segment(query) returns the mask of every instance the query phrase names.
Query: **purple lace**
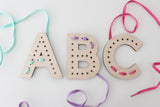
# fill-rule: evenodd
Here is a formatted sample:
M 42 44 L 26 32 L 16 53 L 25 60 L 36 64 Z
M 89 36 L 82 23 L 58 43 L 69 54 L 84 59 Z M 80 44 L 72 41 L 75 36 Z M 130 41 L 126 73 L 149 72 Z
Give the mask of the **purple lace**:
M 23 101 L 19 103 L 19 107 L 21 107 L 23 103 L 27 105 L 27 107 L 29 107 L 29 105 L 27 101 Z
M 77 89 L 70 92 L 69 94 L 68 94 L 66 99 L 68 103 L 71 104 L 73 107 L 93 107 L 93 106 L 86 106 L 85 104 L 86 104 L 87 101 L 87 94 L 82 90 Z M 78 104 L 78 103 L 73 102 L 69 100 L 69 98 L 71 95 L 76 94 L 76 93 L 81 92 L 82 94 L 84 94 L 85 97 L 85 101 L 82 104 Z M 96 107 L 98 107 L 102 104 L 107 100 L 108 94 L 109 93 L 109 85 L 106 79 L 99 74 L 97 73 L 97 76 L 101 79 L 106 83 L 106 86 L 107 86 L 107 91 L 106 91 L 106 95 L 103 101 L 99 102 L 98 105 Z M 95 106 L 94 107 L 95 107 Z

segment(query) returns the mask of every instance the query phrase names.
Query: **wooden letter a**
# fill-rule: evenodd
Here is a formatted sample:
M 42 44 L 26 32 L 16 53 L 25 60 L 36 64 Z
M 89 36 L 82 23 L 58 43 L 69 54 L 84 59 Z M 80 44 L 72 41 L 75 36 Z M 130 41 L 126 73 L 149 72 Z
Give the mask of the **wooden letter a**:
M 22 72 L 21 77 L 26 78 L 31 78 L 33 74 L 35 69 L 37 68 L 35 67 L 44 67 L 48 68 L 49 73 L 52 78 L 62 78 L 62 74 L 61 73 L 58 65 L 54 54 L 52 48 L 50 44 L 47 36 L 46 33 L 38 33 L 38 34 L 33 44 L 33 46 L 29 55 L 26 62 Z

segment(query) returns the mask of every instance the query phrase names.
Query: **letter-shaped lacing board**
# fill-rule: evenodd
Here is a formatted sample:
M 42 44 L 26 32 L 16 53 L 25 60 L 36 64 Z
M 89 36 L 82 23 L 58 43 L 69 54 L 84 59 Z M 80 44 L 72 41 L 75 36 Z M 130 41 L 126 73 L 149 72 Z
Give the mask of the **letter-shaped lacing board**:
M 44 67 L 48 68 L 49 73 L 52 78 L 62 78 L 62 73 L 61 75 L 60 69 L 57 63 L 56 58 L 53 51 L 48 39 L 47 35 L 45 34 L 47 33 L 38 33 L 38 34 L 33 44 L 33 46 L 29 55 L 26 62 L 22 72 L 21 77 L 27 78 L 31 78 L 33 74 L 36 67 Z
M 79 33 L 74 33 L 72 34 L 68 34 L 68 41 L 67 52 L 68 50 L 67 59 L 67 75 L 68 79 L 88 79 L 93 77 L 98 73 L 100 66 L 99 58 L 98 58 L 96 54 L 97 54 L 97 43 L 96 41 L 91 35 Z M 79 68 L 78 63 L 78 62 L 82 62 L 80 61 L 84 62 L 88 62 L 88 67 L 86 68 Z M 86 47 L 86 49 L 82 50 L 77 47 L 80 45 L 85 45 Z
M 127 45 L 129 46 L 136 51 L 142 46 L 142 42 L 140 40 L 133 36 L 129 35 L 119 35 L 112 38 L 112 39 L 108 41 L 104 49 L 103 54 L 103 59 L 105 66 L 110 73 L 114 76 L 120 79 L 129 79 L 137 77 L 140 73 L 140 71 L 137 65 L 135 64 L 128 68 L 123 68 L 121 67 L 115 62 L 114 55 L 118 47 L 120 47 L 122 45 Z

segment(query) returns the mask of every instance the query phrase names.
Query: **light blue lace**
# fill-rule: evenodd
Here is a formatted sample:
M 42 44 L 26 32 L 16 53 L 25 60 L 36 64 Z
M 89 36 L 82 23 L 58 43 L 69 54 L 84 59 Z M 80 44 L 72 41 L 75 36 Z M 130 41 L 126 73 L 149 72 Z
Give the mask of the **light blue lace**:
M 12 33 L 13 37 L 13 42 L 11 46 L 7 51 L 3 51 L 2 47 L 1 46 L 0 44 L 0 66 L 2 64 L 4 57 L 4 55 L 9 53 L 14 47 L 16 42 L 15 31 L 16 27 L 15 29 L 15 25 L 27 19 L 34 14 L 40 11 L 44 13 L 45 13 L 45 14 L 47 17 L 46 32 L 48 39 L 49 37 L 49 16 L 47 12 L 45 10 L 41 9 L 38 9 L 34 11 L 29 14 L 23 18 L 18 20 L 14 21 L 13 17 L 7 13 L 3 12 L 0 12 L 0 14 L 6 15 L 7 16 L 11 19 L 11 23 L 8 24 L 3 26 L 0 26 L 0 29 L 9 28 L 7 27 L 12 27 L 13 29 L 13 35 Z

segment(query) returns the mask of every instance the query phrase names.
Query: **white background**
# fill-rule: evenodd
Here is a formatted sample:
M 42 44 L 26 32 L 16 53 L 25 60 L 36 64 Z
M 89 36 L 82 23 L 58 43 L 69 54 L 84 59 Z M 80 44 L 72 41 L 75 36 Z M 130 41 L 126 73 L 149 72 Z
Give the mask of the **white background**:
M 160 31 L 159 27 L 155 22 L 141 7 L 131 3 L 127 9 L 127 12 L 131 12 L 138 20 L 139 24 L 138 30 L 133 35 L 140 39 L 143 43 L 143 47 L 136 52 L 127 46 L 120 47 L 116 53 L 115 57 L 118 64 L 123 67 L 128 67 L 135 63 L 138 64 L 141 71 L 141 75 L 134 79 L 128 80 L 122 80 L 114 78 L 105 68 L 103 64 L 102 57 L 103 48 L 108 40 L 109 25 L 114 17 L 122 12 L 122 9 L 127 0 L 0 0 L 0 11 L 9 13 L 13 16 L 15 20 L 22 18 L 26 15 L 35 10 L 41 8 L 46 10 L 50 16 L 50 29 L 49 27 L 50 40 L 59 64 L 64 77 L 63 79 L 51 79 L 46 68 L 41 68 L 37 69 L 32 79 L 24 79 L 20 78 L 20 74 L 22 71 L 24 64 L 32 46 L 32 43 L 37 33 L 45 31 L 45 23 L 46 18 L 43 13 L 38 13 L 28 19 L 27 20 L 16 25 L 16 44 L 14 49 L 8 54 L 4 56 L 4 61 L 0 68 L 0 107 L 18 107 L 19 102 L 23 100 L 28 101 L 31 107 L 72 107 L 66 101 L 66 97 L 67 93 L 74 89 L 82 89 L 88 93 L 88 100 L 87 105 L 91 105 L 94 106 L 104 99 L 106 90 L 104 82 L 97 77 L 87 80 L 67 80 L 66 75 L 67 37 L 67 33 L 87 33 L 93 35 L 97 41 L 99 46 L 98 55 L 101 62 L 101 66 L 100 73 L 108 80 L 110 87 L 110 92 L 106 102 L 101 107 L 160 107 L 160 89 L 159 89 L 142 94 L 132 98 L 129 96 L 141 89 L 156 85 L 160 79 L 160 75 L 154 71 L 151 65 L 155 61 L 160 61 Z M 0 44 L 4 50 L 8 49 L 12 42 L 12 28 L 0 30 Z M 160 0 L 138 0 L 145 5 L 160 19 Z M 112 31 L 114 35 L 126 33 L 122 27 L 121 18 L 115 23 Z M 10 22 L 9 18 L 1 14 L 0 21 L 1 26 Z M 126 25 L 130 30 L 133 29 L 133 21 L 128 18 Z M 79 96 L 74 96 L 71 98 L 75 101 L 82 102 L 83 98 Z

